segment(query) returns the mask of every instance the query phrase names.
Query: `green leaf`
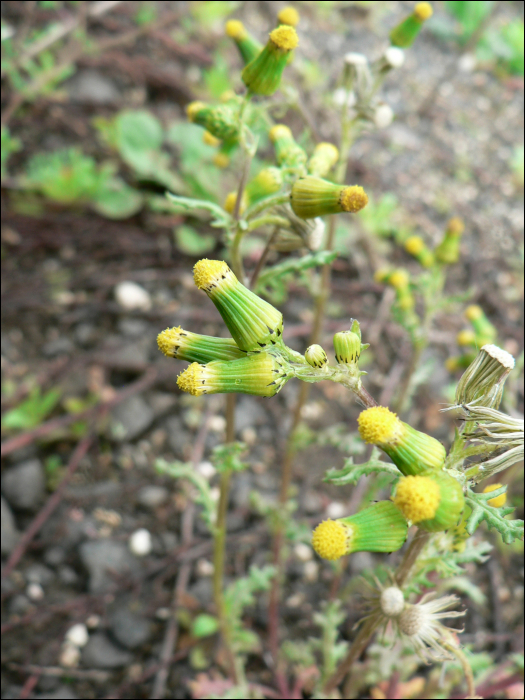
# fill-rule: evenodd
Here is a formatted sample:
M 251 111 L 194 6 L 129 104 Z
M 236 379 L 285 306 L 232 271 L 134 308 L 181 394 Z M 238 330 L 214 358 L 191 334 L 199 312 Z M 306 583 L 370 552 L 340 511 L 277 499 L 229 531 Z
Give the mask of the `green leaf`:
M 247 448 L 246 444 L 239 442 L 233 442 L 215 447 L 212 453 L 212 462 L 219 473 L 230 471 L 238 472 L 243 471 L 249 467 L 249 465 L 241 461 L 240 456 L 246 452 Z
M 327 472 L 323 480 L 325 482 L 332 483 L 338 486 L 349 485 L 347 484 L 355 485 L 362 476 L 384 472 L 396 477 L 400 476 L 399 470 L 392 464 L 382 461 L 380 451 L 377 447 L 373 447 L 370 459 L 366 462 L 361 464 L 354 464 L 353 457 L 346 459 L 344 467 L 341 470 L 331 469 Z
M 7 162 L 11 154 L 21 149 L 22 145 L 19 139 L 11 137 L 8 127 L 1 126 L 1 178 L 3 179 L 7 174 L 6 168 Z
M 194 256 L 199 256 L 208 253 L 214 249 L 216 244 L 216 239 L 213 235 L 200 233 L 191 226 L 181 225 L 175 229 L 175 241 L 178 249 L 184 254 Z
M 308 269 L 331 263 L 337 256 L 337 252 L 329 251 L 319 251 L 319 252 L 308 254 L 301 258 L 294 258 L 288 259 L 276 265 L 266 269 L 259 277 L 257 290 L 263 289 L 265 285 L 281 278 L 287 275 L 304 271 Z
M 507 485 L 487 493 L 475 493 L 469 488 L 467 492 L 466 503 L 471 507 L 472 512 L 467 521 L 467 530 L 469 534 L 473 534 L 481 522 L 486 521 L 489 529 L 494 528 L 501 534 L 503 541 L 507 544 L 511 544 L 516 539 L 524 540 L 524 525 L 522 520 L 508 520 L 504 517 L 513 512 L 514 508 L 505 506 L 497 508 L 488 505 L 488 501 L 493 499 L 507 491 Z
M 60 400 L 62 391 L 58 389 L 53 389 L 41 396 L 40 387 L 36 387 L 31 393 L 29 398 L 20 404 L 15 408 L 8 411 L 2 416 L 1 425 L 3 429 L 12 430 L 29 430 L 39 425 L 53 410 Z
M 231 217 L 226 211 L 216 204 L 205 200 L 193 199 L 174 195 L 168 192 L 166 196 L 168 200 L 172 205 L 172 211 L 192 212 L 199 209 L 204 209 L 214 214 L 212 225 L 218 227 L 228 227 L 231 222 Z
M 105 187 L 97 194 L 93 204 L 95 210 L 107 218 L 112 219 L 123 219 L 128 218 L 138 212 L 143 205 L 144 199 L 141 193 L 126 183 L 120 178 L 114 177 L 106 183 Z
M 199 614 L 193 621 L 191 629 L 191 633 L 194 637 L 201 638 L 213 635 L 219 630 L 219 622 L 216 617 L 206 614 Z

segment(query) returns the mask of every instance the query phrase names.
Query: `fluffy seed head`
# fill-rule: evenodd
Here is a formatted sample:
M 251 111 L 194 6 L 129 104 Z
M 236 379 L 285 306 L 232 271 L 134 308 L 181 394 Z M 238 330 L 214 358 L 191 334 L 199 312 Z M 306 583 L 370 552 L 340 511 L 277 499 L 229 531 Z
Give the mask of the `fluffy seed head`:
M 425 248 L 425 244 L 423 240 L 420 236 L 410 236 L 405 242 L 405 250 L 411 255 L 415 256 L 422 252 Z
M 507 498 L 506 493 L 504 493 L 488 501 L 487 500 L 488 505 L 496 508 L 504 506 L 506 502 Z M 489 485 L 484 488 L 483 493 L 488 493 L 496 490 L 502 487 L 502 484 L 496 483 L 498 484 L 493 484 Z
M 400 630 L 404 635 L 411 636 L 418 634 L 421 630 L 424 619 L 424 613 L 422 609 L 416 605 L 408 607 L 401 614 L 398 621 Z
M 270 34 L 270 41 L 283 51 L 290 51 L 295 49 L 299 43 L 297 34 L 295 30 L 292 26 L 282 25 L 275 29 Z
M 387 407 L 377 406 L 365 410 L 358 417 L 359 432 L 363 440 L 368 443 L 375 444 L 387 444 L 396 439 L 402 429 L 402 423 L 395 413 L 391 412 Z
M 242 22 L 238 20 L 229 20 L 226 24 L 225 28 L 227 36 L 231 37 L 230 38 L 239 40 L 245 38 L 247 33 L 245 28 Z
M 293 7 L 289 6 L 284 8 L 279 12 L 278 16 L 278 20 L 281 24 L 288 25 L 294 27 L 298 25 L 300 18 L 298 11 Z
M 223 261 L 203 259 L 198 261 L 194 267 L 194 281 L 197 288 L 204 289 L 208 287 L 212 284 L 216 284 L 225 277 L 234 276 L 228 265 Z
M 416 5 L 414 12 L 415 16 L 422 21 L 428 20 L 433 14 L 433 9 L 431 4 L 427 2 L 421 2 Z
M 395 505 L 399 508 L 407 519 L 413 523 L 431 519 L 435 516 L 437 510 L 441 499 L 439 484 L 431 478 L 426 476 L 405 476 L 400 479 L 397 485 L 394 501 Z
M 403 593 L 397 586 L 392 586 L 387 588 L 386 588 L 381 592 L 380 601 L 380 606 L 383 614 L 389 617 L 396 617 L 401 614 L 404 608 L 405 604 Z
M 481 349 L 487 353 L 491 357 L 500 363 L 504 367 L 510 370 L 514 369 L 515 365 L 515 359 L 511 354 L 495 345 L 491 344 L 486 344 Z
M 355 186 L 347 187 L 343 189 L 340 197 L 340 203 L 344 211 L 354 213 L 358 212 L 366 206 L 369 200 L 366 193 L 362 187 L 357 185 Z
M 279 139 L 288 138 L 293 138 L 292 132 L 286 125 L 278 124 L 271 128 L 269 132 L 269 137 L 273 144 Z
M 323 522 L 317 526 L 312 535 L 312 545 L 317 554 L 324 559 L 335 561 L 347 553 L 348 547 L 349 528 L 338 521 L 329 520 Z

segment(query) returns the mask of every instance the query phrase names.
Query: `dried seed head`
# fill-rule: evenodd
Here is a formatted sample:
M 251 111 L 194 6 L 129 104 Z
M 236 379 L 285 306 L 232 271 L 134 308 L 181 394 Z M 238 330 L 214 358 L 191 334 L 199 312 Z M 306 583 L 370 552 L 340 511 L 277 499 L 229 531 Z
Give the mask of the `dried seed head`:
M 391 586 L 382 590 L 380 597 L 380 602 L 381 612 L 388 617 L 396 617 L 401 614 L 404 608 L 405 604 L 403 593 L 397 586 Z

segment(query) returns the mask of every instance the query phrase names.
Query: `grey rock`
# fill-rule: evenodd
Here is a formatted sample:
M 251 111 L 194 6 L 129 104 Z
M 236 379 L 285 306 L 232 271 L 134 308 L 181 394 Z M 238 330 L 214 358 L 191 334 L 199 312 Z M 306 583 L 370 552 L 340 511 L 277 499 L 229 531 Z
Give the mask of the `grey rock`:
M 150 404 L 154 411 L 156 416 L 159 416 L 165 414 L 173 408 L 177 400 L 175 394 L 164 392 L 151 392 L 148 396 Z
M 89 574 L 89 590 L 93 593 L 99 593 L 107 591 L 114 585 L 111 573 L 119 574 L 136 573 L 139 565 L 124 543 L 107 540 L 84 542 L 79 549 L 80 557 Z
M 238 401 L 235 412 L 235 423 L 237 433 L 242 433 L 242 431 L 248 427 L 252 427 L 264 424 L 268 420 L 265 411 L 257 400 L 250 397 L 244 397 Z
M 96 342 L 98 335 L 97 329 L 95 325 L 86 322 L 78 324 L 75 329 L 75 338 L 78 343 L 83 347 L 90 347 Z
M 178 544 L 178 538 L 176 534 L 169 531 L 167 531 L 160 534 L 160 538 L 162 546 L 165 552 L 169 553 L 173 551 Z
M 211 603 L 213 596 L 213 586 L 211 578 L 201 578 L 188 589 L 189 594 L 198 600 L 202 607 L 205 608 Z
M 73 102 L 93 104 L 112 104 L 116 102 L 120 99 L 120 92 L 113 82 L 96 70 L 89 69 L 83 71 L 77 75 L 69 82 L 68 89 L 70 98 Z
M 110 616 L 110 629 L 113 636 L 121 645 L 130 650 L 138 648 L 144 645 L 151 638 L 152 629 L 150 621 L 139 615 L 132 612 L 125 606 L 114 611 Z
M 9 613 L 12 615 L 24 615 L 32 608 L 32 604 L 26 596 L 22 594 L 18 594 L 10 599 L 8 606 Z
M 118 330 L 123 335 L 132 338 L 137 338 L 144 337 L 149 331 L 149 327 L 148 323 L 140 319 L 128 318 L 121 318 L 118 322 Z
M 128 665 L 133 661 L 133 655 L 128 651 L 122 650 L 112 643 L 103 631 L 91 635 L 88 642 L 82 651 L 82 662 L 84 666 L 92 668 L 112 669 Z
M 94 500 L 98 506 L 108 506 L 110 502 L 120 498 L 123 490 L 123 485 L 114 481 L 106 480 L 91 484 L 87 484 L 76 486 L 69 486 L 66 491 L 68 499 L 77 499 L 81 501 Z
M 155 485 L 149 485 L 142 488 L 137 495 L 137 502 L 145 508 L 154 509 L 163 504 L 169 499 L 169 492 L 167 488 Z
M 9 555 L 15 547 L 19 537 L 19 533 L 17 530 L 14 517 L 9 505 L 5 499 L 1 496 L 1 555 Z
M 112 422 L 111 429 L 112 437 L 119 441 L 127 441 L 135 439 L 145 431 L 150 426 L 154 419 L 154 413 L 152 409 L 141 396 L 133 396 L 116 407 L 112 413 Z
M 314 491 L 309 490 L 301 498 L 301 507 L 305 514 L 309 515 L 313 515 L 320 512 L 323 507 L 323 501 L 321 495 Z
M 189 439 L 189 434 L 183 427 L 182 420 L 176 416 L 172 416 L 165 421 L 165 427 L 168 437 L 168 443 L 176 458 L 184 458 L 184 448 Z
M 77 700 L 78 696 L 72 689 L 66 686 L 62 685 L 54 691 L 49 693 L 38 694 L 34 696 L 36 700 Z
M 59 579 L 65 586 L 72 586 L 78 583 L 79 577 L 75 570 L 71 567 L 67 565 L 59 567 L 58 574 Z
M 54 580 L 55 576 L 54 572 L 46 566 L 39 563 L 35 563 L 27 568 L 24 572 L 24 577 L 28 583 L 36 583 L 44 587 L 48 585 Z
M 21 509 L 34 510 L 39 504 L 44 494 L 45 488 L 45 475 L 43 467 L 41 463 L 38 459 L 31 459 L 6 470 L 2 478 L 2 491 L 12 507 Z
M 66 552 L 64 548 L 59 546 L 55 546 L 47 549 L 44 553 L 43 559 L 46 564 L 51 567 L 57 567 L 62 564 L 65 560 L 66 556 Z
M 69 338 L 65 336 L 61 336 L 44 344 L 42 348 L 42 353 L 47 357 L 54 357 L 60 355 L 70 355 L 74 350 L 74 345 Z

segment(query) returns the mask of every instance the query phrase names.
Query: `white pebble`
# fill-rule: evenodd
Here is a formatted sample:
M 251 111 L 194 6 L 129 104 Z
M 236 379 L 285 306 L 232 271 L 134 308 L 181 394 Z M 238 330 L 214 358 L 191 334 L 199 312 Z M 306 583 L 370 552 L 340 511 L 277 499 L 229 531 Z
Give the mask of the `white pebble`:
M 129 541 L 129 550 L 136 556 L 146 556 L 152 551 L 152 540 L 150 532 L 142 527 L 131 534 Z
M 399 68 L 404 64 L 405 60 L 405 53 L 403 49 L 396 47 L 391 46 L 386 49 L 384 53 L 384 58 L 389 64 L 392 68 Z
M 226 427 L 226 420 L 223 416 L 215 415 L 210 418 L 208 425 L 210 430 L 214 432 L 221 433 L 225 431 Z
M 196 470 L 198 473 L 206 479 L 209 480 L 216 474 L 216 470 L 212 463 L 208 461 L 203 461 L 197 465 Z
M 85 624 L 81 623 L 78 623 L 74 625 L 66 632 L 65 639 L 67 642 L 79 648 L 84 647 L 87 643 L 89 639 L 89 635 L 88 630 Z
M 476 69 L 477 65 L 477 60 L 476 56 L 472 53 L 464 53 L 459 60 L 458 65 L 460 71 L 466 73 L 471 73 Z
M 197 575 L 200 577 L 211 577 L 214 572 L 214 567 L 212 563 L 206 559 L 202 558 L 197 561 L 196 568 Z
M 29 599 L 36 602 L 42 600 L 44 597 L 44 591 L 41 585 L 37 583 L 30 583 L 26 589 L 26 594 Z
M 298 543 L 294 548 L 294 553 L 298 560 L 305 562 L 312 560 L 313 556 L 313 551 L 311 547 L 303 543 Z
M 115 296 L 116 300 L 121 307 L 127 310 L 141 310 L 146 311 L 151 308 L 151 299 L 149 294 L 142 286 L 130 281 L 124 281 L 115 286 Z
M 374 115 L 374 122 L 378 129 L 382 129 L 387 128 L 392 122 L 395 116 L 393 111 L 389 104 L 384 103 L 377 106 Z
M 304 564 L 304 575 L 306 580 L 311 583 L 318 581 L 319 571 L 319 564 L 315 561 L 309 561 Z
M 59 659 L 59 665 L 66 668 L 74 668 L 78 666 L 81 658 L 81 653 L 78 647 L 72 644 L 66 642 L 62 647 Z
M 86 626 L 90 629 L 95 629 L 99 627 L 101 620 L 100 616 L 95 614 L 89 616 L 86 620 Z
M 332 501 L 328 506 L 326 510 L 326 514 L 329 518 L 333 519 L 337 519 L 343 517 L 346 513 L 346 509 L 344 504 L 337 501 Z

